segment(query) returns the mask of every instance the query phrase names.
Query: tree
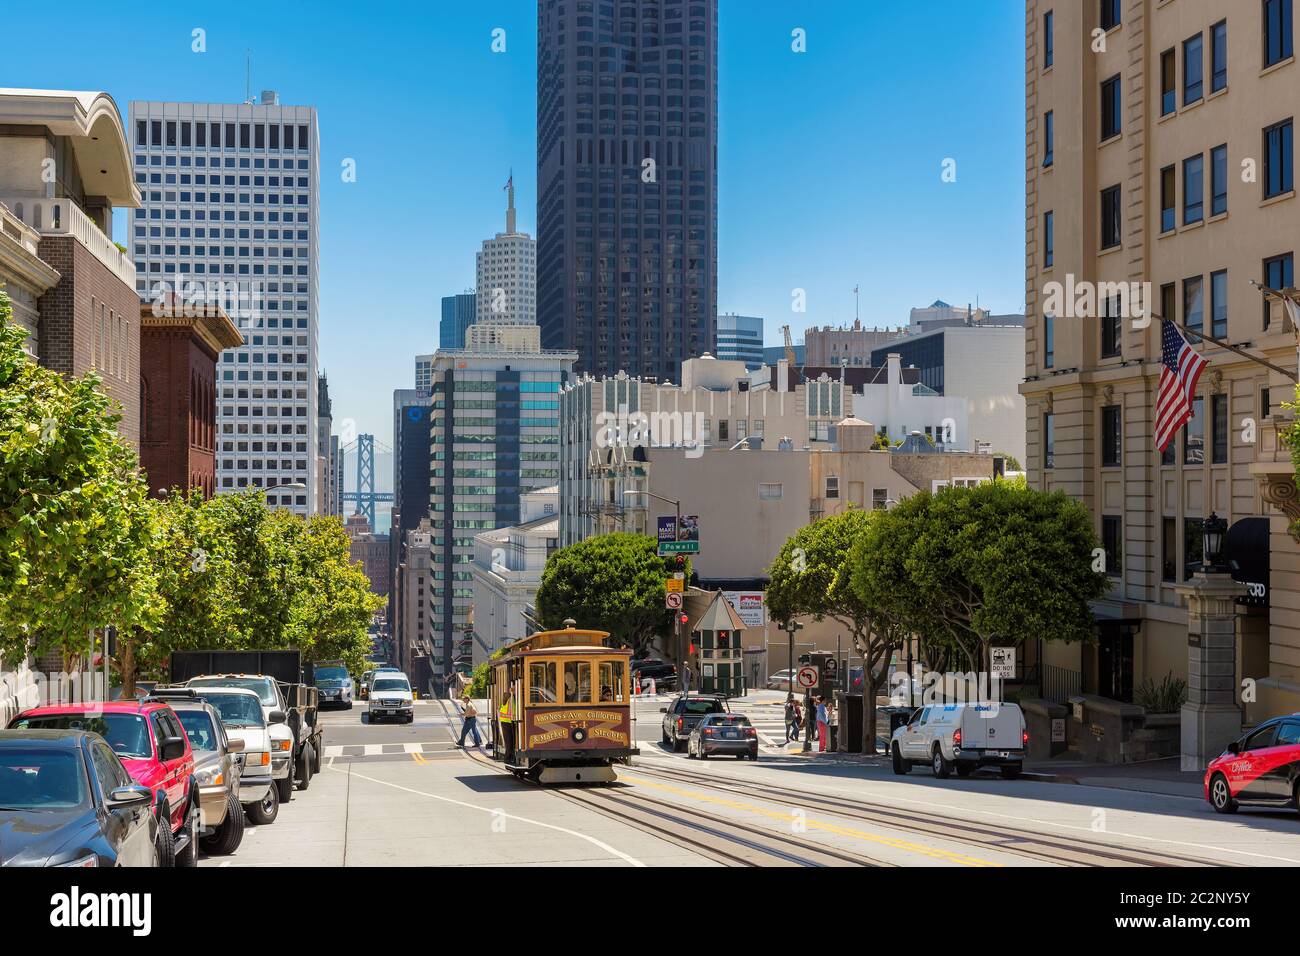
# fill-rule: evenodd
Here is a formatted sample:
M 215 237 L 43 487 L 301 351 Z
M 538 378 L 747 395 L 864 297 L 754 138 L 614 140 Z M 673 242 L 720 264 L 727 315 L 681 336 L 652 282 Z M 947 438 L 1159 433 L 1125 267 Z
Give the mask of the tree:
M 888 657 L 899 644 L 900 631 L 852 588 L 850 556 L 857 542 L 866 536 L 882 511 L 867 511 L 851 507 L 841 513 L 820 519 L 800 529 L 782 548 L 769 571 L 770 579 L 765 598 L 774 619 L 785 623 L 798 616 L 811 616 L 815 621 L 830 617 L 848 631 L 854 647 L 863 659 L 864 710 L 863 725 L 867 741 L 874 742 L 876 735 L 875 695 L 887 677 Z
M 87 647 L 89 629 L 114 624 L 122 631 L 153 620 L 162 612 L 150 557 L 154 530 L 135 452 L 116 430 L 119 418 L 95 373 L 69 379 L 30 360 L 21 347 L 27 332 L 11 322 L 12 308 L 8 296 L 0 290 L 0 656 L 15 659 L 59 651 L 66 666 Z
M 536 597 L 537 618 L 545 629 L 561 628 L 566 617 L 574 619 L 579 627 L 609 631 L 613 644 L 626 643 L 639 653 L 647 648 L 655 636 L 669 629 L 672 616 L 665 606 L 665 580 L 670 568 L 658 554 L 655 540 L 647 535 L 619 532 L 589 538 L 553 552 L 546 564 Z
M 1012 472 L 1019 472 L 1023 471 L 1020 461 L 1014 456 L 1004 452 L 994 452 L 995 457 L 1002 457 L 1004 461 L 1005 470 Z

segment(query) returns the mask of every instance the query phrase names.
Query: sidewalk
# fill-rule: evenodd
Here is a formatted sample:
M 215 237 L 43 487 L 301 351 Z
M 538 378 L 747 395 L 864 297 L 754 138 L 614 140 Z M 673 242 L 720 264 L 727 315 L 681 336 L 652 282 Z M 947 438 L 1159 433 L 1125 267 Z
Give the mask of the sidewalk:
M 1157 760 L 1115 765 L 1086 762 L 1075 759 L 1058 758 L 1024 764 L 1025 778 L 1055 783 L 1062 783 L 1138 791 L 1199 799 L 1204 797 L 1203 783 L 1204 775 L 1201 771 L 1185 772 L 1180 770 L 1180 757 L 1171 757 Z

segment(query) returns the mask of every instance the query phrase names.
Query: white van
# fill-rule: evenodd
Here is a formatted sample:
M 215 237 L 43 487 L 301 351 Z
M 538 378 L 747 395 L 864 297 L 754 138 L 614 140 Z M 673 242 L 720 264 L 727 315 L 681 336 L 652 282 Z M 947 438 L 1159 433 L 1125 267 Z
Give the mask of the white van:
M 954 769 L 963 778 L 981 766 L 998 766 L 1004 778 L 1012 779 L 1020 774 L 1028 746 L 1028 735 L 1024 716 L 1016 703 L 972 702 L 964 703 L 935 704 L 917 709 L 907 725 L 894 732 L 891 742 L 892 767 L 895 774 L 907 774 L 915 764 L 929 764 L 937 778 L 948 778 Z

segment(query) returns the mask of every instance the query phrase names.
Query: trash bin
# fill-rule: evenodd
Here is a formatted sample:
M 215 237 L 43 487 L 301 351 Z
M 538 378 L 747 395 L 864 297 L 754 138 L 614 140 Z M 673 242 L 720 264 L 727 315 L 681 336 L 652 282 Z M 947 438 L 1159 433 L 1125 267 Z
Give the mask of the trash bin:
M 846 694 L 841 691 L 836 693 L 836 703 L 838 714 L 838 725 L 832 729 L 832 750 L 854 753 L 862 752 L 863 697 L 859 694 Z
M 906 725 L 917 708 L 908 706 L 886 706 L 877 708 L 877 731 L 888 743 L 896 730 Z

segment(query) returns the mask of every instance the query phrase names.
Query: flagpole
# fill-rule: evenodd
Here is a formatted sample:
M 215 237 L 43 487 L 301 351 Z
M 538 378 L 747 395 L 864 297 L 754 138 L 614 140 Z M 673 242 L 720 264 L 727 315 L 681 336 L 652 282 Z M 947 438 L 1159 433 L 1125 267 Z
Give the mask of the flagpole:
M 1234 353 L 1248 360 L 1292 379 L 1296 378 L 1296 371 L 1286 369 L 1253 355 L 1238 347 L 1194 329 L 1189 328 L 1173 319 L 1166 318 L 1152 312 L 1151 317 L 1169 322 L 1182 332 L 1208 342 Z

